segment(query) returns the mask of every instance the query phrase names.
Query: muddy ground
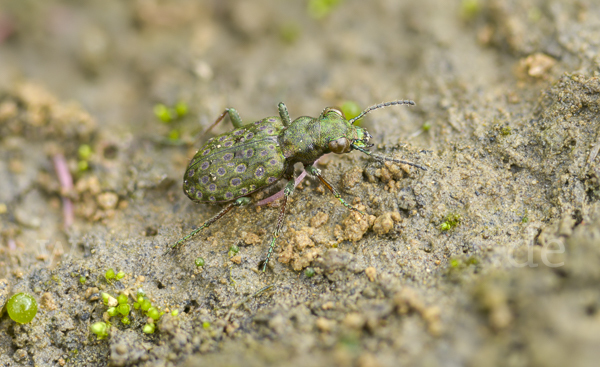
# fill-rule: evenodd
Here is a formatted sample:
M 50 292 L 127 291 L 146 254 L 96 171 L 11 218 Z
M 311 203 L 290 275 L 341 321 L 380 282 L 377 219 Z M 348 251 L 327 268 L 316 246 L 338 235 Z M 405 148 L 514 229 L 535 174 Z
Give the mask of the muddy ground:
M 593 366 L 600 358 L 600 157 L 600 5 L 593 1 L 492 0 L 488 1 L 342 1 L 328 10 L 326 1 L 160 1 L 156 0 L 88 2 L 23 0 L 0 2 L 0 277 L 10 285 L 0 291 L 0 303 L 13 293 L 28 292 L 38 300 L 40 310 L 31 324 L 15 324 L 4 311 L 0 321 L 0 366 L 171 366 L 175 365 L 320 366 Z M 364 217 L 348 211 L 314 179 L 305 180 L 293 195 L 274 257 L 266 273 L 259 272 L 279 210 L 278 205 L 238 208 L 169 256 L 161 256 L 168 246 L 218 212 L 221 207 L 192 203 L 181 191 L 184 169 L 205 138 L 199 136 L 226 107 L 235 107 L 246 122 L 277 114 L 277 102 L 285 101 L 292 117 L 318 115 L 324 107 L 354 101 L 362 107 L 394 99 L 413 99 L 415 107 L 392 107 L 371 113 L 362 123 L 373 135 L 374 152 L 426 165 L 427 172 L 403 165 L 378 163 L 359 153 L 325 157 L 319 166 L 347 200 L 369 214 Z M 165 312 L 152 335 L 141 332 L 147 318 L 135 309 L 127 326 L 117 317 L 108 318 L 100 292 L 130 294 L 130 304 L 140 287 L 154 306 Z M 186 104 L 188 112 L 165 124 L 152 111 L 158 103 L 169 107 Z M 104 319 L 111 322 L 107 337 L 98 341 L 89 326 Z M 120 280 L 105 280 L 109 267 L 126 275 Z M 213 135 L 231 130 L 229 120 L 214 128 Z M 281 184 L 253 197 L 256 202 L 281 188 Z M 200 268 L 194 262 L 199 256 L 206 262 Z

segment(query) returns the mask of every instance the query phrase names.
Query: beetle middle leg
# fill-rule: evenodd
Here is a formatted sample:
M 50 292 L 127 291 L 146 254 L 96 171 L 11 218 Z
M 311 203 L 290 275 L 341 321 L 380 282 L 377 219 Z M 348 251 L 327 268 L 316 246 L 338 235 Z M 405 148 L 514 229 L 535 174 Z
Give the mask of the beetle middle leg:
M 291 125 L 291 121 L 286 105 L 282 102 L 281 101 L 278 105 L 279 114 L 283 124 L 286 127 Z
M 338 200 L 347 208 L 355 211 L 363 215 L 367 215 L 365 213 L 359 210 L 348 203 L 342 198 L 340 194 L 322 175 L 320 170 L 312 165 L 307 165 L 309 166 L 305 166 L 305 170 L 311 175 L 317 177 L 325 187 L 327 187 Z
M 195 229 L 187 235 L 179 240 L 166 251 L 163 255 L 165 255 L 169 253 L 176 248 L 181 244 L 195 236 L 197 233 L 206 228 L 221 218 L 226 214 L 232 209 L 237 206 L 238 207 L 242 206 L 247 205 L 251 202 L 250 198 L 246 197 L 240 197 L 226 206 L 218 213 L 214 216 L 206 221 L 199 227 Z

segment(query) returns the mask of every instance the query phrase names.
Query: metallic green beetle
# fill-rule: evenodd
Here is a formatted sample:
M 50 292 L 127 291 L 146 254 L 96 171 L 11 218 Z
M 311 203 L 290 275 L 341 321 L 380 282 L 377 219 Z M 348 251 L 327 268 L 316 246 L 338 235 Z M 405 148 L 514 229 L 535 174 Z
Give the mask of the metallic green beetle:
M 347 203 L 333 186 L 321 175 L 321 171 L 312 164 L 322 156 L 328 153 L 342 154 L 357 150 L 370 156 L 379 161 L 389 161 L 406 164 L 425 170 L 423 166 L 410 162 L 377 155 L 366 150 L 372 146 L 369 142 L 371 136 L 365 129 L 352 124 L 373 110 L 394 105 L 414 105 L 414 101 L 400 100 L 377 104 L 366 109 L 354 118 L 347 120 L 339 109 L 328 107 L 316 118 L 304 116 L 291 121 L 285 103 L 278 104 L 279 116 L 270 117 L 245 125 L 236 110 L 231 108 L 226 109 L 211 126 L 209 130 L 217 124 L 228 114 L 235 128 L 233 131 L 211 138 L 193 157 L 184 175 L 183 191 L 192 201 L 200 203 L 228 203 L 220 212 L 171 246 L 167 253 L 189 239 L 222 217 L 234 207 L 248 205 L 251 201 L 248 195 L 273 185 L 282 178 L 287 180 L 278 219 L 262 269 L 264 273 L 271 257 L 282 226 L 287 202 L 294 190 L 294 165 L 298 162 L 302 163 L 307 173 L 318 178 L 345 207 L 364 214 Z

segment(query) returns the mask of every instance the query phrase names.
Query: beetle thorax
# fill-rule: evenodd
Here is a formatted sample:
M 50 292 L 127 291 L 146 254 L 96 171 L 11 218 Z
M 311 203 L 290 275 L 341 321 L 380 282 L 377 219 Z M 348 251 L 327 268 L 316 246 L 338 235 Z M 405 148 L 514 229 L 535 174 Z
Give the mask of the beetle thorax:
M 356 139 L 358 134 L 357 127 L 350 125 L 345 119 L 313 118 L 304 116 L 294 120 L 290 126 L 280 135 L 280 144 L 283 150 L 284 156 L 293 162 L 311 163 L 323 155 L 331 152 L 328 144 L 332 141 L 342 137 L 346 137 L 350 140 Z

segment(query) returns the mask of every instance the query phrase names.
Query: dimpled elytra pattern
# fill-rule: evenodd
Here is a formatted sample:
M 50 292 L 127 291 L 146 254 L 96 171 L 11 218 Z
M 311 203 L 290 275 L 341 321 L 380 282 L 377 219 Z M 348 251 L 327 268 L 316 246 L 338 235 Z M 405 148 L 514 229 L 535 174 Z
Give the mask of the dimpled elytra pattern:
M 196 202 L 227 202 L 269 186 L 278 181 L 285 171 L 285 158 L 279 145 L 278 138 L 279 133 L 284 127 L 279 117 L 269 117 L 210 139 L 195 155 L 185 173 L 183 190 L 190 199 Z

